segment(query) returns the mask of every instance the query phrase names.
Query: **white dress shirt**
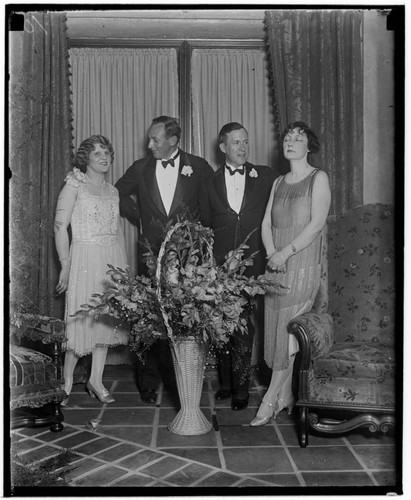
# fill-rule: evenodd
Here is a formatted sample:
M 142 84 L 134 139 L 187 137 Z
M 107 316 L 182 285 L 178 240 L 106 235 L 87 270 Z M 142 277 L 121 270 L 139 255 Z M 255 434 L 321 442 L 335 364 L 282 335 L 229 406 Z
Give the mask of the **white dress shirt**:
M 165 208 L 167 215 L 169 214 L 173 199 L 177 183 L 179 170 L 180 161 L 181 155 L 178 155 L 175 161 L 174 167 L 168 164 L 165 169 L 162 164 L 162 160 L 157 160 L 156 165 L 156 177 L 159 189 L 163 204 Z M 171 157 L 174 158 L 175 155 Z
M 225 172 L 225 179 L 227 190 L 227 196 L 230 207 L 237 213 L 239 213 L 242 205 L 244 195 L 246 171 L 245 171 L 244 175 L 234 174 L 233 176 L 224 166 Z M 229 166 L 234 170 L 236 168 L 227 162 L 228 167 Z M 242 167 L 245 169 L 245 166 Z

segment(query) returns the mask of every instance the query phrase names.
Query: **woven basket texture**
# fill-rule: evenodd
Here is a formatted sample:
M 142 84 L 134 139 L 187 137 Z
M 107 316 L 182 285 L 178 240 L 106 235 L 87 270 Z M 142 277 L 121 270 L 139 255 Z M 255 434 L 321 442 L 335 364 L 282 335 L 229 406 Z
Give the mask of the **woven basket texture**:
M 207 350 L 205 345 L 194 339 L 189 339 L 185 340 L 178 340 L 172 346 L 172 354 L 181 407 L 180 411 L 167 428 L 174 433 L 184 435 L 195 435 L 204 434 L 210 431 L 212 426 L 200 409 L 200 404 Z

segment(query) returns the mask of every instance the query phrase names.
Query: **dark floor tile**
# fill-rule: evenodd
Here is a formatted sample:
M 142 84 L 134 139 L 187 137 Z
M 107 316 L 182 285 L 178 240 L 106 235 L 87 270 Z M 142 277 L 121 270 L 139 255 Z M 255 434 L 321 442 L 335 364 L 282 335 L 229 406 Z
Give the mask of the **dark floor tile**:
M 24 453 L 32 449 L 37 447 L 42 446 L 42 442 L 40 442 L 30 439 L 24 439 L 26 440 L 15 442 L 12 446 L 13 451 L 15 451 L 19 453 Z
M 153 426 L 154 409 L 143 409 L 141 408 L 125 409 L 107 408 L 103 414 L 101 421 L 102 425 L 144 425 Z
M 297 426 L 290 424 L 292 425 L 279 425 L 278 428 L 287 446 L 299 446 L 298 437 L 298 431 Z M 309 437 L 309 445 L 333 445 L 340 446 L 345 444 L 341 437 L 334 436 L 330 435 L 326 435 L 318 436 L 310 434 Z
M 82 383 L 80 384 L 74 384 L 72 387 L 71 394 L 80 393 L 82 393 L 87 394 L 86 387 L 86 383 Z
M 104 486 L 118 478 L 119 478 L 127 474 L 127 472 L 119 468 L 110 465 L 101 469 L 91 472 L 85 476 L 75 481 L 73 486 Z
M 141 470 L 146 475 L 160 479 L 167 475 L 173 471 L 182 467 L 188 463 L 175 457 L 165 456 L 162 460 L 146 467 Z
M 282 448 L 274 448 L 251 447 L 247 448 L 224 448 L 223 451 L 227 469 L 237 473 L 244 473 L 248 474 L 278 472 L 292 472 L 293 470 L 289 460 L 286 454 Z
M 24 459 L 30 461 L 28 462 L 33 462 L 42 460 L 53 456 L 59 454 L 62 450 L 46 445 L 31 451 L 26 452 L 24 455 Z
M 66 476 L 67 481 L 72 481 L 76 478 L 94 469 L 103 465 L 102 462 L 95 460 L 91 458 L 85 458 L 77 462 L 70 466 L 70 472 Z
M 77 429 L 68 426 L 64 426 L 64 430 L 58 433 L 51 432 L 45 433 L 40 436 L 36 436 L 36 438 L 41 439 L 42 442 L 49 442 L 49 443 L 57 441 L 61 439 L 63 439 L 71 435 L 76 432 L 77 432 Z
M 115 391 L 115 395 L 117 396 L 122 393 L 125 392 L 132 393 L 133 397 L 135 397 L 138 401 L 139 399 L 139 394 L 136 381 L 135 382 L 132 378 L 131 380 L 119 380 L 116 386 Z
M 122 443 L 114 447 L 96 454 L 96 458 L 110 462 L 113 462 L 117 460 L 127 456 L 138 451 L 142 451 L 142 448 L 138 446 L 129 444 Z
M 364 463 L 367 468 L 371 469 L 390 469 L 395 470 L 396 464 L 395 447 L 390 445 L 384 446 L 374 446 L 355 446 L 353 447 L 355 451 L 360 457 Z
M 118 442 L 105 436 L 94 441 L 89 442 L 81 446 L 76 448 L 76 452 L 81 453 L 87 455 L 91 455 L 106 449 L 107 448 L 112 446 Z
M 189 486 L 211 472 L 212 469 L 203 466 L 198 464 L 190 464 L 170 476 L 167 477 L 166 481 L 181 486 Z
M 220 426 L 220 432 L 223 446 L 275 446 L 280 445 L 280 442 L 273 426 L 262 426 L 258 427 L 242 426 L 236 426 L 233 425 L 229 426 Z
M 176 416 L 178 413 L 179 409 L 177 408 L 164 408 L 162 405 L 161 408 L 159 418 L 159 425 L 164 426 L 168 426 Z
M 249 476 L 255 478 L 271 484 L 273 486 L 300 486 L 300 483 L 296 474 L 292 473 L 288 474 L 254 474 Z
M 373 471 L 372 474 L 374 478 L 377 482 L 379 486 L 390 486 L 394 487 L 397 486 L 397 481 L 396 472 L 394 471 Z
M 100 403 L 99 406 L 95 408 L 84 409 L 78 408 L 68 408 L 63 411 L 65 423 L 75 426 L 85 426 L 89 421 L 93 419 L 97 419 L 100 413 L 101 409 Z
M 169 453 L 176 455 L 186 459 L 202 463 L 219 468 L 221 468 L 220 456 L 217 448 L 200 448 L 167 448 L 163 450 Z
M 358 430 L 343 436 L 352 444 L 378 444 L 383 445 L 390 444 L 394 445 L 396 440 L 394 433 L 385 434 L 379 433 L 372 433 L 368 431 L 364 430 Z
M 177 410 L 180 408 L 180 401 L 177 393 L 173 393 L 163 392 L 161 396 L 161 403 L 160 403 L 162 408 L 164 407 L 169 408 L 173 408 Z
M 297 467 L 301 471 L 316 471 L 339 470 L 362 470 L 361 466 L 349 449 L 343 446 L 334 446 L 326 447 L 322 446 L 314 447 L 309 446 L 305 448 L 289 448 L 289 451 Z
M 48 434 L 54 435 L 57 433 L 54 433 L 49 430 L 47 426 L 43 427 L 35 428 L 19 428 L 12 431 L 12 434 L 19 435 L 20 435 L 24 437 L 31 437 Z
M 109 365 L 104 368 L 103 380 L 106 381 L 113 379 L 119 379 L 134 380 L 134 368 L 130 365 Z
M 206 434 L 190 436 L 184 436 L 176 434 L 170 431 L 166 427 L 162 427 L 158 429 L 157 442 L 157 448 L 168 447 L 201 447 L 216 446 L 216 439 L 214 431 L 212 430 Z
M 102 403 L 96 398 L 92 398 L 86 393 L 72 393 L 69 398 L 68 405 L 62 408 L 64 415 L 66 414 L 67 410 L 76 409 L 81 409 L 85 410 L 92 409 L 92 410 L 97 409 L 101 409 Z
M 222 487 L 226 486 L 227 487 L 231 486 L 239 480 L 238 476 L 223 472 L 216 472 L 216 473 L 208 477 L 199 483 L 197 486 L 202 487 Z
M 127 426 L 116 427 L 112 426 L 103 426 L 100 428 L 100 432 L 106 435 L 134 443 L 139 444 L 143 446 L 150 446 L 151 442 L 151 438 L 153 427 L 149 426 L 145 427 Z
M 91 432 L 82 431 L 76 434 L 71 434 L 66 438 L 58 442 L 58 445 L 64 448 L 72 448 L 79 445 L 83 444 L 91 440 L 98 438 L 99 437 Z
M 139 394 L 135 392 L 133 393 L 128 393 L 126 392 L 122 393 L 117 391 L 113 395 L 115 402 L 109 405 L 109 409 L 112 409 L 120 407 L 142 407 L 142 402 Z
M 149 477 L 145 477 L 137 474 L 133 474 L 129 476 L 116 482 L 113 486 L 117 488 L 118 487 L 127 487 L 146 486 L 151 483 L 153 482 L 153 478 Z
M 233 411 L 231 408 L 231 402 L 229 402 L 227 408 L 223 408 L 219 407 L 216 408 L 216 417 L 219 425 L 248 425 L 253 418 L 254 418 L 256 413 L 256 409 L 249 407 L 243 410 L 239 411 Z
M 149 450 L 143 450 L 141 452 L 126 458 L 118 462 L 117 465 L 131 470 L 136 471 L 141 468 L 149 464 L 155 460 L 162 458 L 164 454 Z
M 306 472 L 302 474 L 307 486 L 333 486 L 338 487 L 345 486 L 349 487 L 354 486 L 374 486 L 373 482 L 367 473 L 363 472 L 344 472 L 340 471 L 336 472 L 329 471 L 327 472 L 314 472 L 310 473 Z M 338 495 L 338 492 L 334 493 Z

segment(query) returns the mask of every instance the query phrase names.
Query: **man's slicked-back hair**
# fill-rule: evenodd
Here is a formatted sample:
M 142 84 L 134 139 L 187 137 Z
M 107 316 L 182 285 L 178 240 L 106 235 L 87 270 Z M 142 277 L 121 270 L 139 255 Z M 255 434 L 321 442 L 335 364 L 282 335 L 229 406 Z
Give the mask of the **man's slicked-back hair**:
M 231 122 L 229 123 L 224 125 L 221 129 L 218 136 L 218 144 L 225 143 L 228 134 L 236 130 L 240 130 L 243 129 L 248 133 L 244 126 L 241 123 L 237 122 Z
M 173 136 L 176 136 L 179 142 L 181 135 L 181 128 L 176 118 L 163 115 L 153 119 L 152 125 L 160 124 L 164 124 L 166 138 L 168 139 Z

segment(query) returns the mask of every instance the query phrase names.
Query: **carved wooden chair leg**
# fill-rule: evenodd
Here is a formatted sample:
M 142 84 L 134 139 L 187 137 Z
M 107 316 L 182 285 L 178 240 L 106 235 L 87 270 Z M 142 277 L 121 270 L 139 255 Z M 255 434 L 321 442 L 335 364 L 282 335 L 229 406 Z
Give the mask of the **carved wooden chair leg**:
M 52 423 L 50 427 L 50 431 L 55 433 L 63 431 L 64 426 L 61 424 L 64 419 L 60 406 L 60 401 L 52 401 Z
M 300 410 L 300 414 L 298 430 L 299 441 L 300 447 L 306 447 L 308 444 L 308 409 L 305 407 L 301 407 Z

